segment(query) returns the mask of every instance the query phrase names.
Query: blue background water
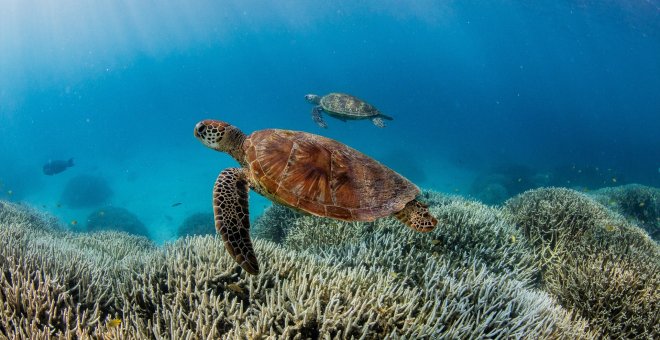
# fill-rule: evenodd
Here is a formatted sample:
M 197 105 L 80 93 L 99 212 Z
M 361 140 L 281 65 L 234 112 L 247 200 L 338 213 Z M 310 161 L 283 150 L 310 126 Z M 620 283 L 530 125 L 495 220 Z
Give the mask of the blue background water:
M 376 158 L 415 181 L 421 187 L 478 197 L 482 189 L 495 181 L 505 186 L 509 195 L 536 185 L 564 185 L 585 190 L 634 182 L 660 187 L 660 5 L 658 1 L 409 1 L 279 1 L 263 5 L 261 1 L 92 1 L 4 1 L 0 9 L 0 198 L 27 202 L 56 214 L 64 221 L 83 221 L 93 208 L 77 209 L 60 204 L 63 187 L 73 177 L 86 173 L 106 179 L 114 192 L 108 203 L 134 211 L 158 241 L 171 239 L 178 224 L 191 213 L 210 210 L 210 189 L 219 170 L 237 164 L 227 156 L 205 148 L 192 137 L 192 128 L 199 119 L 212 118 L 228 121 L 247 132 L 272 127 L 301 130 L 333 137 Z M 319 129 L 310 118 L 311 106 L 302 99 L 306 93 L 324 94 L 335 90 L 362 97 L 396 119 L 380 130 L 367 121 L 347 123 L 327 117 L 328 130 Z M 67 159 L 74 156 L 77 166 L 53 177 L 42 175 L 41 166 L 50 159 Z M 270 203 L 251 195 L 253 219 Z

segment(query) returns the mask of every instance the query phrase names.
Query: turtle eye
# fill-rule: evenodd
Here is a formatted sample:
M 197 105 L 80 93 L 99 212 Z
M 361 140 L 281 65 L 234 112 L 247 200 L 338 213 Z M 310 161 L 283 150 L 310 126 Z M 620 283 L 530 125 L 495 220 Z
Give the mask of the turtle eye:
M 199 126 L 197 130 L 198 134 L 201 135 L 205 132 L 206 128 L 207 128 L 205 124 L 204 126 L 203 124 Z

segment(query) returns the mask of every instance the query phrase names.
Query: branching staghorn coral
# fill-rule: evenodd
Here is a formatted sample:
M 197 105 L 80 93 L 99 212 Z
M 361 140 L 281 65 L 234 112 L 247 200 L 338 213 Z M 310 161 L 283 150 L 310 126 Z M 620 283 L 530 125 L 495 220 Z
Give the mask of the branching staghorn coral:
M 265 210 L 262 216 L 257 219 L 251 229 L 251 234 L 256 238 L 261 238 L 273 241 L 281 244 L 291 225 L 291 221 L 304 215 L 281 205 L 273 204 Z
M 290 219 L 283 243 L 287 248 L 302 251 L 333 259 L 344 266 L 359 266 L 382 267 L 411 278 L 419 277 L 419 272 L 424 270 L 427 261 L 433 258 L 442 257 L 450 258 L 452 265 L 467 267 L 477 265 L 485 265 L 490 271 L 499 275 L 505 275 L 523 281 L 536 280 L 537 271 L 530 246 L 518 228 L 510 224 L 505 223 L 500 211 L 477 202 L 469 201 L 456 197 L 450 197 L 426 191 L 425 198 L 428 202 L 432 202 L 431 211 L 439 219 L 439 225 L 433 232 L 425 234 L 412 231 L 394 219 L 380 219 L 370 223 L 352 222 L 344 222 L 301 215 Z M 265 213 L 265 219 L 271 213 L 280 213 L 276 209 Z
M 35 306 L 57 306 L 49 316 L 61 322 L 18 313 L 21 307 L 15 303 L 3 302 L 0 335 L 10 337 L 120 338 L 125 339 L 166 338 L 324 338 L 328 337 L 345 338 L 430 338 L 517 337 L 592 338 L 585 321 L 561 308 L 547 294 L 529 288 L 527 283 L 491 272 L 486 265 L 462 266 L 447 257 L 431 257 L 421 270 L 413 269 L 425 253 L 416 251 L 417 244 L 402 244 L 392 232 L 373 237 L 381 242 L 381 255 L 388 249 L 411 248 L 409 254 L 418 254 L 416 258 L 388 258 L 377 266 L 347 266 L 332 258 L 294 251 L 264 240 L 255 240 L 255 249 L 264 263 L 264 269 L 258 276 L 245 276 L 225 252 L 220 237 L 187 237 L 163 248 L 145 247 L 144 241 L 117 232 L 117 238 L 125 237 L 126 249 L 115 253 L 79 237 L 93 238 L 98 235 L 71 234 L 63 231 L 51 232 L 6 221 L 16 219 L 14 215 L 6 213 L 0 221 L 2 225 L 3 258 L 22 259 L 23 267 L 2 263 L 2 279 L 0 291 L 5 296 L 17 290 L 25 293 Z M 379 262 L 363 246 L 346 248 L 357 253 L 358 263 Z M 392 275 L 396 267 L 401 273 L 418 272 L 420 284 L 416 284 L 402 274 Z M 89 281 L 100 288 L 93 303 L 87 300 L 91 289 Z M 26 241 L 38 236 L 44 240 L 40 248 Z M 66 259 L 81 256 L 74 269 Z M 50 290 L 37 295 L 33 287 Z M 120 325 L 108 322 L 114 318 L 121 318 Z M 75 294 L 62 293 L 74 288 L 79 291 Z M 9 248 L 16 256 L 5 257 Z
M 86 334 L 86 329 L 97 327 L 102 317 L 117 312 L 116 302 L 117 290 L 122 271 L 128 271 L 128 267 L 122 264 L 130 258 L 129 254 L 136 255 L 142 251 L 154 251 L 154 246 L 143 238 L 136 238 L 120 233 L 89 235 L 78 235 L 56 228 L 51 221 L 43 220 L 27 209 L 19 206 L 3 203 L 0 207 L 0 299 L 1 304 L 0 323 L 0 333 L 10 338 L 38 337 L 57 334 L 68 337 L 72 334 Z M 141 250 L 148 243 L 149 248 Z
M 585 195 L 572 190 L 559 188 L 530 190 L 506 202 L 504 210 L 510 220 L 520 226 L 526 236 L 534 246 L 538 264 L 542 271 L 542 285 L 546 291 L 558 297 L 564 307 L 576 310 L 590 321 L 591 327 L 602 336 L 621 338 L 658 338 L 660 334 L 658 319 L 660 298 L 660 247 L 641 229 L 629 223 L 622 217 Z
M 656 242 L 660 241 L 660 189 L 636 184 L 631 184 L 627 185 L 600 189 L 591 193 L 590 196 L 607 207 L 621 214 L 635 224 L 645 229 Z

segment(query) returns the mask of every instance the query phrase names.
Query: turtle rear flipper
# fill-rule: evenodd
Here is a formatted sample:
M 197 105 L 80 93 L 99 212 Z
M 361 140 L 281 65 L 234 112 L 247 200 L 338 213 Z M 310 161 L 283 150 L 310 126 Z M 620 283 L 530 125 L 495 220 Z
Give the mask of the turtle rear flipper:
M 226 248 L 229 253 L 240 266 L 246 271 L 251 274 L 256 274 L 259 272 L 258 263 L 250 238 L 249 231 L 250 226 L 248 204 L 248 192 L 249 188 L 244 168 L 229 168 L 222 171 L 219 175 L 214 186 L 213 195 L 214 216 L 216 231 L 222 236 Z
M 429 213 L 428 206 L 414 199 L 406 204 L 406 206 L 400 211 L 394 214 L 397 219 L 411 228 L 420 232 L 429 232 L 433 230 L 437 224 L 437 220 Z
M 384 128 L 386 126 L 383 120 L 380 116 L 377 116 L 372 118 L 372 121 L 374 125 L 380 128 Z
M 322 117 L 322 107 L 320 106 L 315 106 L 312 110 L 312 117 L 315 122 L 322 128 L 327 128 L 327 124 L 324 121 Z

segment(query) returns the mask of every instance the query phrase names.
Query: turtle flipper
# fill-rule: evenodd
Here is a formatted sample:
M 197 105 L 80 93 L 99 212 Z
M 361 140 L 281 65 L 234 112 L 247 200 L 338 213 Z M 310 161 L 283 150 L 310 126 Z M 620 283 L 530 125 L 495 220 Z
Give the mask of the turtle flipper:
M 322 128 L 327 128 L 327 124 L 324 121 L 321 114 L 322 112 L 322 110 L 321 106 L 315 106 L 312 110 L 312 117 L 315 122 Z
M 377 116 L 373 118 L 372 119 L 373 124 L 380 128 L 384 128 L 385 126 L 385 124 L 383 120 L 380 116 Z
M 420 202 L 415 199 L 407 203 L 404 209 L 394 214 L 397 219 L 411 228 L 417 231 L 424 232 L 431 232 L 435 227 L 438 221 L 429 213 L 428 206 Z
M 238 168 L 229 168 L 222 171 L 216 180 L 213 192 L 213 199 L 214 215 L 216 231 L 222 236 L 226 249 L 238 264 L 246 271 L 251 274 L 258 274 L 258 262 L 250 239 L 249 230 L 250 226 L 248 204 L 248 192 L 249 188 L 244 169 Z

